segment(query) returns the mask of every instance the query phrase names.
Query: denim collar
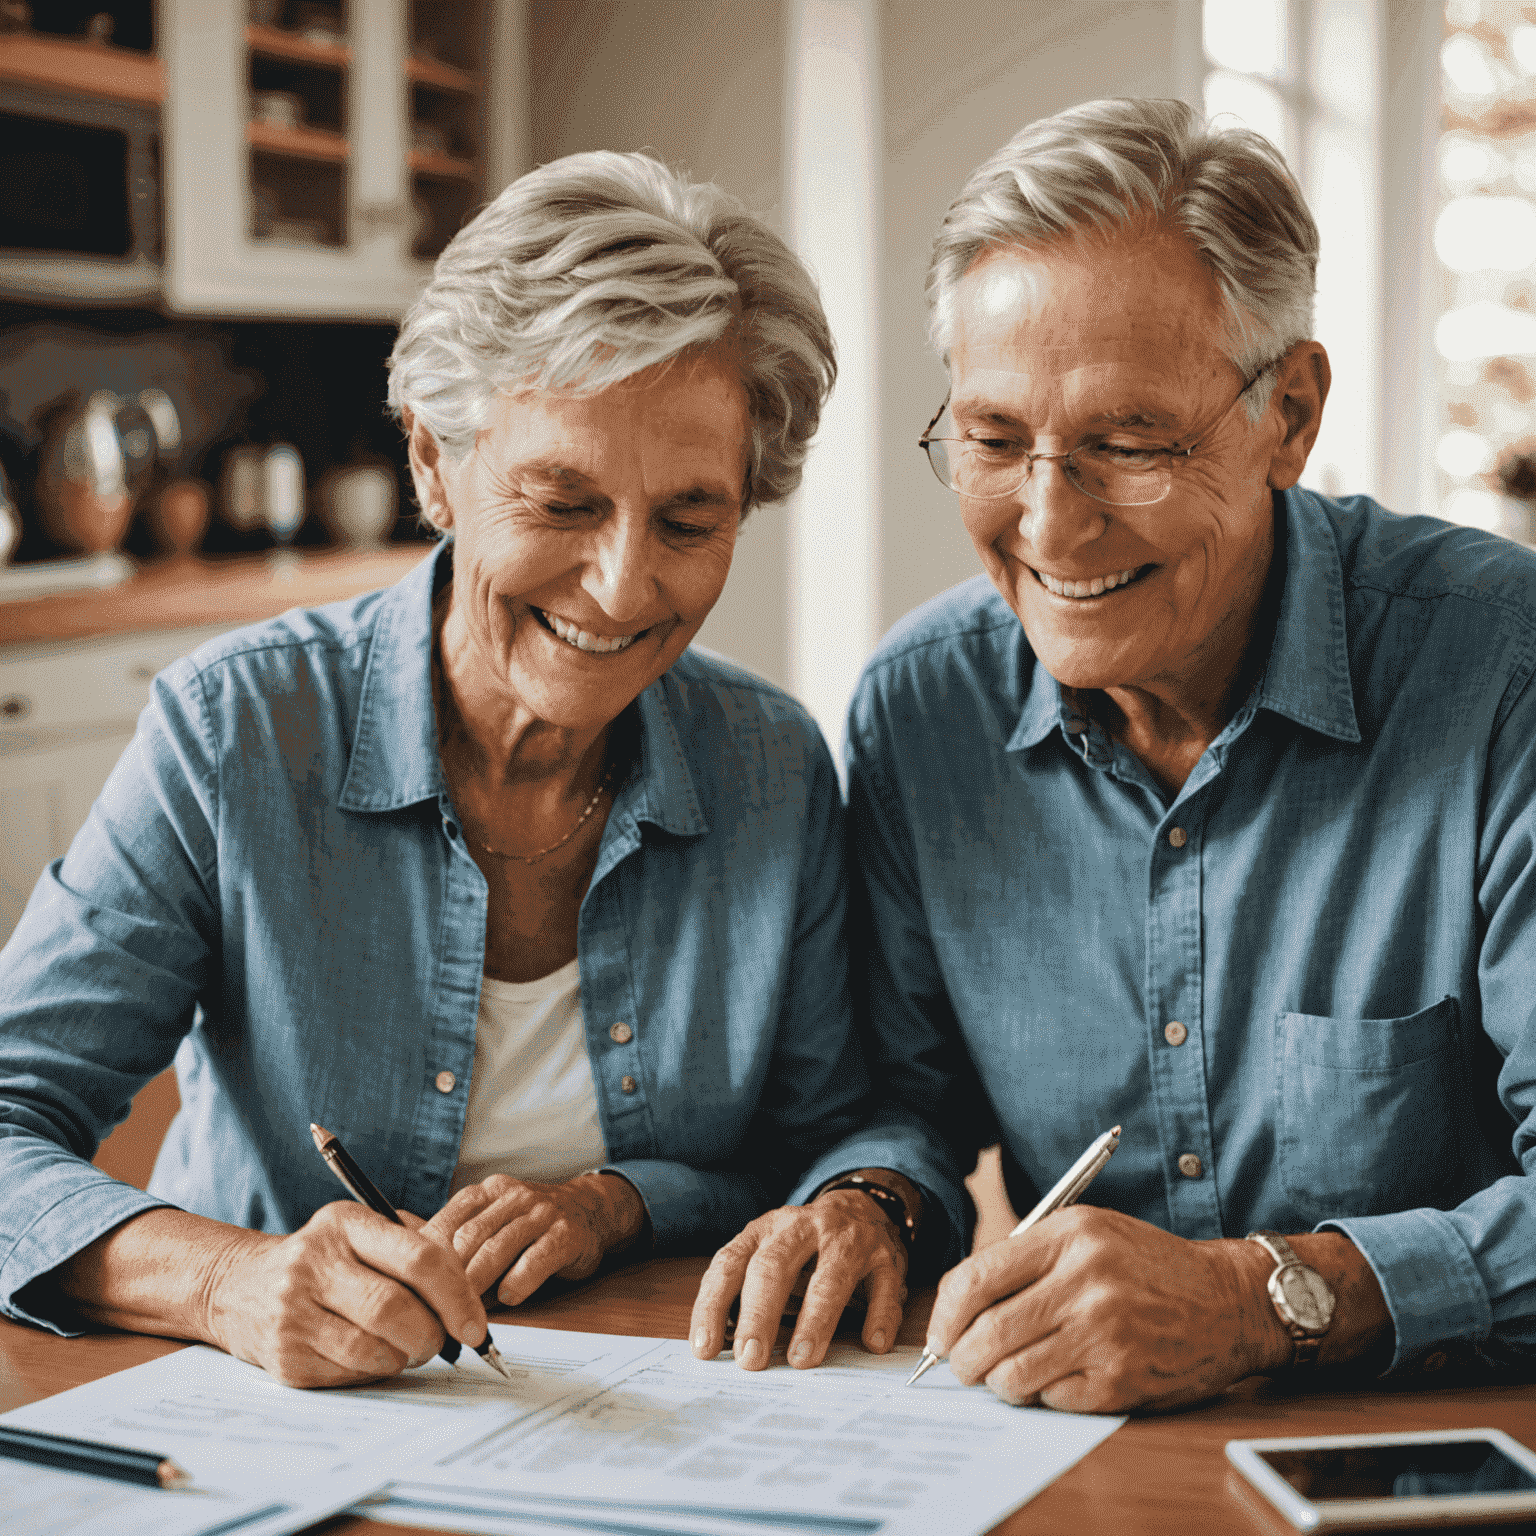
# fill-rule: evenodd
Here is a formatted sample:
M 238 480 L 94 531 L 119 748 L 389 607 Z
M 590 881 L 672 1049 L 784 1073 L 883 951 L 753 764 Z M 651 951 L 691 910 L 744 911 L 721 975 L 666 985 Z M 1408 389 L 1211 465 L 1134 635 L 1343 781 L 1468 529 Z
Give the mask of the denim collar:
M 1277 494 L 1283 512 L 1285 573 L 1271 649 L 1260 686 L 1257 704 L 1297 723 L 1346 742 L 1360 742 L 1350 677 L 1342 566 L 1329 519 L 1314 493 L 1295 488 Z M 1031 670 L 1030 687 L 1007 751 L 1023 750 L 1039 744 L 1058 729 L 1070 737 L 1069 727 L 1080 718 L 1063 696 L 1059 683 L 1038 663 Z
M 386 813 L 444 796 L 431 682 L 433 598 L 452 577 L 452 539 L 447 539 L 380 599 L 362 689 L 349 765 L 339 802 L 342 809 L 366 813 Z M 614 791 L 614 814 L 654 824 L 675 835 L 694 836 L 708 831 L 669 699 L 678 687 L 668 674 L 651 685 L 635 702 L 640 747 L 630 770 Z

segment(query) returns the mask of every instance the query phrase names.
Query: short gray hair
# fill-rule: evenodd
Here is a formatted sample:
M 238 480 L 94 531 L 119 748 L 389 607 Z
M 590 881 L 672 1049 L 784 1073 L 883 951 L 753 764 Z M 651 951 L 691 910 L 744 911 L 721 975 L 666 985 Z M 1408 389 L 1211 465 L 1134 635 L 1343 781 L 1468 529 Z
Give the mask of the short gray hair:
M 451 460 L 470 452 L 493 397 L 510 388 L 541 388 L 593 393 L 654 364 L 725 340 L 739 355 L 752 429 L 742 511 L 792 493 L 837 369 L 832 338 L 813 280 L 782 240 L 717 185 L 693 183 L 646 154 L 599 151 L 565 156 L 517 179 L 458 233 L 438 259 L 431 280 L 405 317 L 390 359 L 389 404 L 397 416 L 406 408 L 426 424 Z
M 932 341 L 946 361 L 952 344 L 956 289 L 970 265 L 985 249 L 1016 245 L 1035 246 L 1089 230 L 1108 236 L 1139 218 L 1159 220 L 1183 233 L 1212 272 L 1228 307 L 1227 352 L 1245 380 L 1311 333 L 1319 240 L 1316 225 L 1279 151 L 1263 137 L 1240 126 L 1215 128 L 1178 100 L 1112 99 L 1085 103 L 1026 126 L 973 173 L 945 215 L 934 245 L 927 283 Z M 1251 420 L 1262 415 L 1273 386 L 1273 375 L 1250 392 L 1246 404 Z

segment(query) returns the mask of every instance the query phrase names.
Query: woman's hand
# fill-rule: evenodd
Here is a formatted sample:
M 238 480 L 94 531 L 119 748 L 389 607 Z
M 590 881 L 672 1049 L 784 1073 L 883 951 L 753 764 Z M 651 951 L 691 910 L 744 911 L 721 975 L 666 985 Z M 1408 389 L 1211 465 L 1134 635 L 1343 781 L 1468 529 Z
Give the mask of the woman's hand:
M 551 1276 L 575 1281 L 593 1275 L 606 1253 L 624 1249 L 638 1240 L 645 1228 L 646 1210 L 635 1188 L 623 1176 L 593 1173 L 560 1183 L 530 1182 L 499 1174 L 458 1191 L 422 1230 L 450 1244 L 463 1264 L 472 1287 L 478 1295 L 495 1285 L 498 1302 L 511 1307 L 523 1301 Z
M 485 1310 L 450 1247 L 432 1236 L 395 1225 L 357 1203 L 345 1201 L 324 1206 L 300 1230 L 286 1237 L 252 1232 L 171 1209 L 150 1210 L 120 1225 L 53 1271 L 58 1286 L 81 1316 L 119 1328 L 206 1340 L 295 1387 L 327 1387 L 387 1376 L 432 1358 L 443 1344 L 445 1327 L 463 1344 L 474 1346 L 486 1337 Z
M 788 1350 L 788 1362 L 799 1369 L 818 1365 L 824 1358 L 844 1309 L 857 1294 L 867 1306 L 861 1336 L 865 1347 L 876 1354 L 888 1351 L 895 1341 L 906 1296 L 907 1255 L 895 1224 L 870 1197 L 848 1188 L 819 1194 L 809 1205 L 783 1207 L 757 1218 L 716 1254 L 701 1283 L 689 1326 L 694 1356 L 711 1360 L 723 1349 L 727 1316 L 733 1299 L 741 1298 L 733 1351 L 740 1367 L 759 1370 L 769 1363 L 783 1313 L 804 1266 L 814 1264 Z

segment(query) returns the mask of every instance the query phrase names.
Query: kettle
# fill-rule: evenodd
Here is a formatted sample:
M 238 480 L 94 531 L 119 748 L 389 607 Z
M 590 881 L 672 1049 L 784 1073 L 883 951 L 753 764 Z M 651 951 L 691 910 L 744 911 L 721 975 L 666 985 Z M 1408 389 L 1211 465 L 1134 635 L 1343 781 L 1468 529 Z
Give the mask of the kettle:
M 181 446 L 180 424 L 173 403 L 162 390 L 147 388 L 128 400 L 109 390 L 94 390 L 81 405 L 71 401 L 55 412 L 45 435 L 37 484 L 37 500 L 45 533 L 64 547 L 92 554 L 115 549 L 121 543 L 138 500 L 152 480 L 158 463 L 173 461 Z

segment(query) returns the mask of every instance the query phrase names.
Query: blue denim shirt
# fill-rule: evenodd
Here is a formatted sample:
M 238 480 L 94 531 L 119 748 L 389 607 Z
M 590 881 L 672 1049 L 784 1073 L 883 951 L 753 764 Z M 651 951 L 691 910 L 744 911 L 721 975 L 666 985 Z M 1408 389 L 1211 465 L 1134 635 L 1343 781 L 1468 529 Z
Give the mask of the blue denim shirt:
M 288 1232 L 342 1193 L 309 1140 L 312 1119 L 337 1133 L 394 1204 L 428 1216 L 447 1200 L 470 1087 L 484 946 L 486 883 L 467 850 L 441 775 L 430 685 L 431 593 L 452 571 L 448 544 L 394 588 L 314 612 L 296 612 L 214 642 L 160 675 L 135 737 L 67 855 L 47 870 L 0 961 L 0 1297 L 8 1315 L 68 1327 L 68 1313 L 31 1282 L 125 1219 L 162 1202 L 250 1228 Z M 867 1083 L 849 1018 L 843 825 L 835 770 L 815 723 L 787 696 L 723 661 L 689 651 L 637 700 L 628 777 L 621 774 L 577 930 L 582 1009 L 609 1164 L 641 1192 L 658 1248 L 708 1250 L 785 1196 L 808 1161 L 856 1126 Z M 145 1194 L 109 1179 L 86 1162 L 143 1083 L 175 1057 L 183 1103 Z
M 980 1144 L 1000 1136 L 1015 1205 L 1026 1210 L 1101 1130 L 1122 1122 L 1124 1142 L 1086 1197 L 1194 1240 L 1334 1226 L 1352 1237 L 1380 1280 L 1396 1329 L 1395 1369 L 1447 1340 L 1536 1348 L 1536 908 L 1536 555 L 1489 535 L 1296 490 L 1277 496 L 1278 619 L 1262 679 L 1174 796 L 1163 792 L 1134 755 L 1071 710 L 1001 597 L 980 577 L 937 599 L 898 625 L 867 668 L 849 714 L 850 827 L 873 927 L 869 982 L 876 1073 L 890 1098 L 873 1123 L 827 1162 L 895 1166 L 940 1197 L 954 1261 L 967 1218 L 960 1180 Z

